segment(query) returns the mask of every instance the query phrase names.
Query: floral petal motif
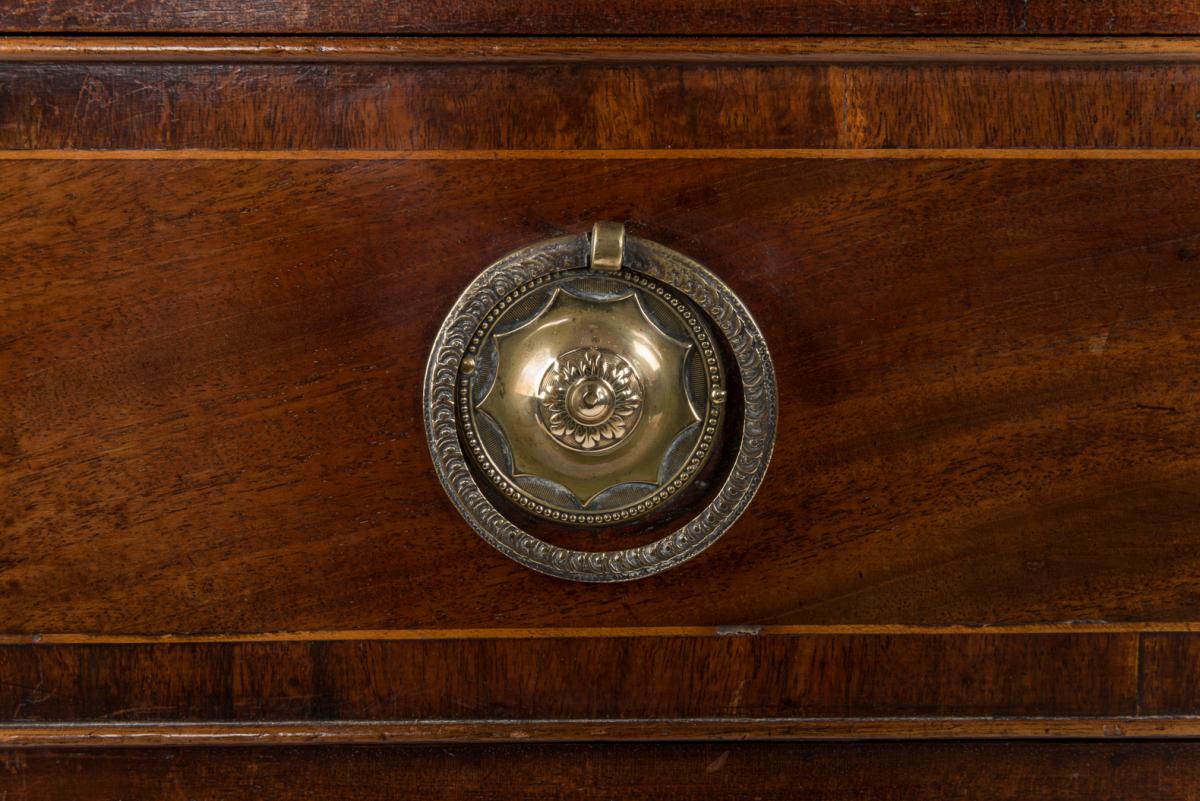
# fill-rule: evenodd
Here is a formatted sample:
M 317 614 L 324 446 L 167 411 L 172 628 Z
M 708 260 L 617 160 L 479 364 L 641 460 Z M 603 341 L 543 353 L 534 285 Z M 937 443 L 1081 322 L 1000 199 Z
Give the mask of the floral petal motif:
M 581 348 L 561 354 L 543 378 L 540 395 L 539 416 L 546 431 L 562 445 L 580 451 L 598 451 L 617 445 L 632 431 L 640 419 L 643 404 L 640 379 L 630 364 L 622 357 L 607 350 L 596 348 Z

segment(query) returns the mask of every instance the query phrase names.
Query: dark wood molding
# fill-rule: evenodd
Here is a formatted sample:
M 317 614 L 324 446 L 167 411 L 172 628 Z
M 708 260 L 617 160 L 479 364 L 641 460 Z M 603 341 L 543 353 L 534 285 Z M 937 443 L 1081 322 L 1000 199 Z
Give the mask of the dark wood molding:
M 829 63 L 834 64 L 959 63 L 1190 63 L 1200 60 L 1200 36 L 1136 37 L 807 37 L 803 38 L 725 37 L 686 38 L 680 37 L 355 37 L 53 36 L 9 36 L 0 39 L 0 62 L 71 63 L 394 63 L 423 64 L 532 64 L 567 63 L 644 64 L 664 63 L 761 64 Z
M 413 629 L 361 629 L 252 632 L 133 634 L 76 632 L 0 633 L 0 646 L 33 645 L 41 646 L 206 644 L 421 640 L 496 640 L 601 638 L 612 639 L 641 638 L 701 638 L 739 636 L 765 636 L 769 637 L 863 635 L 897 636 L 906 635 L 982 635 L 1009 636 L 1032 635 L 1143 634 L 1164 635 L 1200 633 L 1200 624 L 1185 622 L 1079 622 L 994 625 L 974 624 L 921 625 L 899 624 L 841 624 L 773 625 L 744 624 L 708 626 L 573 627 Z
M 298 801 L 319 797 L 379 801 L 408 797 L 434 801 L 469 797 L 477 801 L 533 801 L 635 799 L 642 801 L 793 801 L 803 797 L 828 801 L 888 801 L 935 798 L 944 801 L 1193 801 L 1200 778 L 1200 742 L 1082 742 L 866 743 L 629 743 L 419 746 L 328 746 L 321 748 L 130 748 L 117 753 L 97 749 L 17 750 L 0 753 L 0 792 L 10 801 L 116 801 L 133 798 L 244 798 Z
M 410 0 L 401 4 L 382 0 L 335 0 L 314 4 L 295 0 L 250 4 L 229 0 L 77 0 L 73 2 L 12 1 L 0 9 L 0 33 L 164 33 L 464 34 L 728 35 L 1102 35 L 1187 34 L 1200 32 L 1200 11 L 1190 0 L 1115 0 L 1101 5 L 1083 0 L 1030 0 L 1018 3 L 998 3 L 969 0 L 811 0 L 803 3 L 782 3 L 772 0 L 578 0 L 568 4 L 551 0 Z
M 1160 702 L 1179 661 L 1151 646 L 1161 637 L 1200 640 L 1197 634 L 1078 634 L 840 634 L 641 637 L 583 637 L 126 644 L 0 646 L 0 708 L 7 712 L 0 734 L 1 745 L 264 743 L 567 739 L 861 739 L 905 737 L 1200 737 L 1200 702 L 1175 694 L 1173 703 Z
M 349 150 L 424 151 L 807 149 L 1183 149 L 1200 147 L 1200 62 L 1158 62 L 866 63 L 610 63 L 586 60 L 539 63 L 98 63 L 0 63 L 0 150 L 100 149 Z
M 1194 740 L 1200 738 L 1200 716 L 1104 718 L 948 718 L 780 719 L 776 720 L 720 719 L 595 720 L 522 721 L 511 720 L 335 722 L 331 721 L 264 723 L 161 723 L 125 724 L 102 722 L 26 725 L 0 723 L 0 749 L 82 748 L 314 746 L 360 745 L 574 743 L 727 742 L 791 742 L 954 741 L 1099 739 L 1128 743 L 1149 740 Z
M 184 163 L 196 161 L 327 161 L 331 162 L 348 161 L 420 162 L 425 161 L 607 161 L 618 162 L 699 160 L 765 160 L 976 161 L 1183 161 L 1200 159 L 1200 148 L 997 148 L 748 148 L 577 150 L 491 149 L 487 150 L 406 150 L 312 149 L 264 150 L 190 148 L 172 150 L 104 149 L 0 149 L 0 161 L 135 161 L 168 161 Z

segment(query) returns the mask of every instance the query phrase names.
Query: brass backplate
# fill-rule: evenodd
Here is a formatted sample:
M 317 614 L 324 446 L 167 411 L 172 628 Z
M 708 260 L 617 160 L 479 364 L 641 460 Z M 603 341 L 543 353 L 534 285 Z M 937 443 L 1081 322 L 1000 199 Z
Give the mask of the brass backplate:
M 709 329 L 691 304 L 655 282 L 632 273 L 581 270 L 540 278 L 513 291 L 513 300 L 486 317 L 468 349 L 469 365 L 460 375 L 460 419 L 465 443 L 483 474 L 526 512 L 571 525 L 607 525 L 642 516 L 677 495 L 700 471 L 707 459 L 722 417 L 723 367 Z

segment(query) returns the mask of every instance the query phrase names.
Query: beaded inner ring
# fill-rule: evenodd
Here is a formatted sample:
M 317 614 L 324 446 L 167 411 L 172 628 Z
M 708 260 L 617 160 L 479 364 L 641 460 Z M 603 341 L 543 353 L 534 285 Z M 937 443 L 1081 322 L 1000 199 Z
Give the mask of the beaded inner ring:
M 467 453 L 483 476 L 508 499 L 530 514 L 567 525 L 612 525 L 642 516 L 677 497 L 703 470 L 723 421 L 724 369 L 707 322 L 690 301 L 651 278 L 627 271 L 600 274 L 587 269 L 544 274 L 512 290 L 483 318 L 466 349 L 467 368 L 459 371 L 457 391 L 460 432 Z M 693 416 L 686 428 L 674 434 L 651 474 L 635 475 L 618 469 L 608 485 L 597 492 L 590 480 L 581 494 L 569 481 L 565 487 L 532 469 L 524 470 L 500 423 L 479 406 L 498 380 L 496 338 L 544 317 L 557 292 L 576 293 L 592 301 L 634 297 L 650 324 L 687 345 L 678 385 L 664 390 L 686 392 Z M 572 347 L 560 355 L 540 380 L 541 399 L 535 416 L 541 433 L 575 454 L 569 459 L 592 480 L 612 461 L 612 456 L 634 448 L 647 391 L 635 355 L 625 356 L 595 347 Z

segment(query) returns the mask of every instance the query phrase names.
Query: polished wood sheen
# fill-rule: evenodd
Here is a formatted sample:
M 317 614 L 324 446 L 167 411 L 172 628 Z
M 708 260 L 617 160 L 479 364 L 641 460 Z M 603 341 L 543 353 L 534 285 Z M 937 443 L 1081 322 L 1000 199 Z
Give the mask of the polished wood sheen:
M 8 266 L 0 276 L 9 340 L 0 356 L 7 413 L 0 483 L 8 544 L 0 613 L 8 632 L 212 633 L 344 629 L 771 623 L 1032 623 L 1077 620 L 1189 620 L 1196 552 L 1198 446 L 1192 423 L 1197 373 L 1197 174 L 1178 161 L 709 160 L 402 161 L 11 161 L 1 164 Z M 517 246 L 606 218 L 629 219 L 633 231 L 699 256 L 746 300 L 773 349 L 781 386 L 781 435 L 766 483 L 742 521 L 702 558 L 649 581 L 588 588 L 538 576 L 495 553 L 468 531 L 433 477 L 422 431 L 419 390 L 429 343 L 452 299 L 482 266 Z
M 1200 18 L 1189 3 L 906 3 L 563 3 L 133 3 L 85 2 L 4 5 L 0 64 L 0 748 L 0 798 L 419 796 L 663 798 L 1193 798 L 1200 713 L 1198 593 L 1200 522 L 1200 256 Z M 468 530 L 436 482 L 424 437 L 420 391 L 431 340 L 458 293 L 490 261 L 541 238 L 586 231 L 605 218 L 700 260 L 743 297 L 769 342 L 780 382 L 780 438 L 762 492 L 732 530 L 696 560 L 640 583 L 586 587 L 538 575 L 501 556 Z M 571 533 L 575 547 L 613 548 L 612 534 Z
M 618 62 L 605 44 L 598 62 L 547 43 L 451 57 L 434 43 L 382 56 L 387 63 L 329 60 L 328 53 L 314 63 L 288 64 L 260 55 L 245 63 L 114 63 L 111 49 L 101 63 L 16 61 L 0 64 L 0 147 L 8 149 L 134 149 L 357 150 L 415 151 L 813 148 L 817 149 L 1200 148 L 1200 68 L 1192 41 L 1186 58 L 1165 61 L 1155 48 L 1110 48 L 1088 60 L 1063 45 L 1064 60 L 1012 61 L 1003 44 L 983 49 L 983 61 L 945 60 L 932 41 L 907 45 L 899 65 L 888 60 L 844 63 L 834 56 L 798 61 L 771 44 L 710 54 L 706 60 L 680 60 L 676 46 L 642 45 Z M 196 52 L 214 57 L 198 42 Z
M 12 679 L 0 688 L 0 708 L 11 722 L 50 724 L 89 720 L 113 723 L 304 721 L 478 723 L 489 721 L 651 721 L 685 735 L 694 724 L 738 719 L 786 721 L 908 718 L 924 720 L 1001 718 L 1061 720 L 1138 717 L 1138 634 L 1062 632 L 1038 634 L 863 634 L 719 633 L 667 636 L 526 636 L 225 643 L 221 642 L 0 646 L 0 672 Z M 1047 677 L 1040 668 L 1051 661 L 1059 668 Z M 1195 702 L 1175 712 L 1195 715 Z

